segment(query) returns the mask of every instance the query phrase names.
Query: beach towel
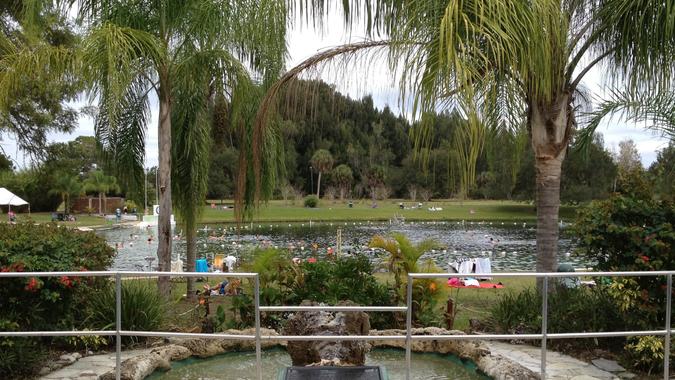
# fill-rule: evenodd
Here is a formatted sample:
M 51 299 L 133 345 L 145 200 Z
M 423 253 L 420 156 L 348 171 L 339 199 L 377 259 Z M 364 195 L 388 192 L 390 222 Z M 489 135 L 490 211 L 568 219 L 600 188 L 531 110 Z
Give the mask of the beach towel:
M 451 283 L 452 279 L 448 280 L 448 287 L 459 288 L 474 288 L 489 289 L 487 288 L 499 289 L 504 288 L 504 285 L 497 283 L 491 283 L 483 282 L 478 284 L 478 286 L 472 285 L 474 286 L 468 286 L 461 283 Z

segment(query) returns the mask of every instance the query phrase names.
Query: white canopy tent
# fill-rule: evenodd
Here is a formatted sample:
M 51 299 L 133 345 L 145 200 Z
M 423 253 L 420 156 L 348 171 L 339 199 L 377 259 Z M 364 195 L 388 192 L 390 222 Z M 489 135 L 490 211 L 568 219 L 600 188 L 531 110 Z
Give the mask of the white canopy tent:
M 30 204 L 21 198 L 11 192 L 5 188 L 0 188 L 0 207 L 5 205 L 9 206 L 9 212 L 12 206 L 19 206 L 28 205 L 28 209 L 30 214 Z

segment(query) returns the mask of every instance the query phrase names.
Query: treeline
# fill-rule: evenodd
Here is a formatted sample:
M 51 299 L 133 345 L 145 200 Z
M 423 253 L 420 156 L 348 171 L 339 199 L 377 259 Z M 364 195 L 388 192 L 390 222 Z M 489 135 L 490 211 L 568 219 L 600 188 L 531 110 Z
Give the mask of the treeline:
M 474 199 L 508 199 L 530 201 L 535 197 L 535 178 L 534 159 L 527 131 L 485 127 L 481 141 L 465 142 L 460 131 L 467 129 L 466 120 L 457 112 L 423 116 L 429 132 L 429 145 L 424 149 L 416 150 L 413 143 L 416 129 L 421 127 L 420 123 L 412 124 L 386 107 L 379 111 L 370 96 L 355 100 L 341 94 L 328 84 L 314 81 L 300 81 L 287 89 L 286 103 L 280 110 L 279 132 L 281 136 L 283 171 L 275 193 L 277 199 L 299 198 L 309 194 L 316 194 L 321 170 L 321 198 L 371 199 L 399 198 L 421 200 L 462 197 L 462 149 L 468 144 L 481 143 L 475 159 L 475 177 L 468 187 L 467 197 Z M 563 167 L 561 186 L 561 202 L 575 203 L 604 198 L 617 189 L 617 180 L 621 172 L 636 171 L 654 190 L 654 194 L 662 198 L 672 198 L 675 161 L 675 148 L 673 144 L 659 152 L 656 160 L 647 171 L 643 169 L 635 146 L 630 141 L 620 144 L 619 151 L 612 154 L 605 147 L 601 136 L 597 135 L 585 150 L 569 149 Z M 58 207 L 68 190 L 62 178 L 71 178 L 83 184 L 93 171 L 101 170 L 107 174 L 113 174 L 101 157 L 94 137 L 81 136 L 69 142 L 47 145 L 42 158 L 26 169 L 17 170 L 8 158 L 0 153 L 0 184 L 30 202 L 34 211 L 52 211 Z M 229 105 L 221 100 L 214 108 L 211 136 L 213 142 L 209 154 L 208 199 L 233 199 L 235 194 L 241 139 L 240 132 L 229 121 Z M 147 200 L 148 204 L 156 202 L 156 167 L 148 171 L 145 186 L 136 186 L 133 191 L 120 182 L 120 193 L 140 206 Z M 85 188 L 75 186 L 74 197 L 85 193 Z
M 279 199 L 316 193 L 318 185 L 319 165 L 313 165 L 312 158 L 318 151 L 329 151 L 332 163 L 322 170 L 321 197 L 339 197 L 341 193 L 350 198 L 413 198 L 423 200 L 466 196 L 479 199 L 509 199 L 530 200 L 534 198 L 534 160 L 526 130 L 511 132 L 505 129 L 485 127 L 484 138 L 475 162 L 475 180 L 470 182 L 468 194 L 462 194 L 461 184 L 463 172 L 459 148 L 464 142 L 459 131 L 466 128 L 466 120 L 458 113 L 444 113 L 424 116 L 423 121 L 430 132 L 429 143 L 424 149 L 414 150 L 413 137 L 420 123 L 413 125 L 406 119 L 393 113 L 389 107 L 380 110 L 375 107 L 371 95 L 355 100 L 340 94 L 330 84 L 314 81 L 300 81 L 287 88 L 285 105 L 280 109 L 282 122 L 279 129 L 283 143 L 284 182 L 279 184 L 276 194 Z M 562 202 L 579 202 L 605 197 L 610 191 L 618 170 L 610 153 L 604 148 L 601 136 L 596 137 L 586 151 L 569 150 L 563 169 Z M 226 112 L 222 112 L 212 131 L 213 142 L 207 199 L 228 199 L 234 197 L 239 150 L 237 134 L 227 120 Z

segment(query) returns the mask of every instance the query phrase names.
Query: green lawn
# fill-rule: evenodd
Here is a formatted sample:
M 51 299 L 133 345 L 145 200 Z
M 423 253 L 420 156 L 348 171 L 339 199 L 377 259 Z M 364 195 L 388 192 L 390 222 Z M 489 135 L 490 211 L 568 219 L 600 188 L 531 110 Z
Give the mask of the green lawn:
M 469 319 L 476 319 L 482 320 L 489 316 L 491 308 L 502 295 L 508 292 L 518 293 L 524 289 L 536 286 L 536 282 L 534 277 L 502 277 L 500 278 L 493 278 L 491 282 L 496 283 L 501 282 L 505 287 L 501 289 L 455 288 L 448 287 L 446 283 L 447 279 L 442 278 L 438 278 L 439 290 L 436 296 L 438 303 L 437 315 L 445 315 L 447 298 L 452 298 L 455 304 L 456 314 L 453 329 L 464 330 L 469 329 Z M 381 283 L 394 282 L 390 273 L 376 273 L 375 276 Z
M 293 221 L 299 222 L 318 221 L 388 220 L 397 215 L 402 216 L 408 220 L 536 220 L 536 212 L 534 206 L 528 204 L 510 201 L 488 201 L 484 200 L 474 201 L 443 200 L 424 203 L 421 209 L 399 209 L 399 203 L 403 202 L 406 207 L 412 206 L 417 203 L 401 200 L 378 201 L 377 208 L 371 208 L 371 201 L 358 201 L 353 204 L 353 208 L 349 208 L 347 204 L 338 201 L 334 202 L 323 200 L 318 208 L 313 209 L 291 204 L 287 204 L 282 201 L 272 201 L 262 206 L 254 216 L 254 221 L 276 222 Z M 234 222 L 234 214 L 231 208 L 225 210 L 218 206 L 214 209 L 207 207 L 201 220 L 206 223 Z M 563 219 L 573 219 L 575 207 L 561 207 L 560 215 Z M 428 211 L 430 207 L 443 208 L 439 211 Z
M 294 205 L 283 201 L 272 201 L 262 205 L 254 215 L 253 222 L 298 222 L 319 221 L 363 221 L 388 220 L 396 216 L 401 216 L 408 220 L 511 220 L 518 221 L 527 220 L 532 221 L 536 219 L 536 212 L 534 206 L 525 203 L 510 201 L 473 200 L 469 201 L 445 200 L 424 203 L 422 208 L 416 209 L 409 208 L 417 203 L 403 200 L 378 201 L 376 209 L 371 207 L 371 201 L 356 201 L 350 209 L 346 203 L 323 200 L 318 208 L 306 208 L 298 203 Z M 231 206 L 224 210 L 216 200 L 217 208 L 205 206 L 201 223 L 231 223 L 235 221 L 231 200 L 224 203 Z M 75 222 L 58 222 L 59 225 L 76 227 L 89 226 L 93 227 L 111 224 L 101 217 L 78 214 Z M 16 215 L 19 222 L 31 220 L 38 223 L 51 222 L 51 213 L 40 212 L 30 214 L 22 213 Z M 574 217 L 575 207 L 561 206 L 560 217 L 568 221 Z M 443 208 L 439 211 L 428 211 L 430 207 Z M 405 203 L 406 209 L 399 209 L 399 202 Z

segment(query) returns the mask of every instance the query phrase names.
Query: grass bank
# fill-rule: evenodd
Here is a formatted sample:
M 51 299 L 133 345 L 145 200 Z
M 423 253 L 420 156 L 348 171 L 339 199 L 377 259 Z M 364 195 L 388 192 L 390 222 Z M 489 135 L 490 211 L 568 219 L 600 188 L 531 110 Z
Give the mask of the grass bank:
M 292 204 L 281 201 L 271 201 L 261 207 L 255 214 L 253 218 L 253 222 L 280 222 L 287 221 L 306 222 L 310 220 L 317 221 L 361 221 L 388 220 L 396 216 L 401 216 L 408 220 L 536 220 L 535 206 L 519 202 L 483 200 L 473 201 L 444 200 L 425 202 L 421 208 L 411 208 L 418 204 L 409 201 L 393 199 L 377 202 L 377 207 L 373 208 L 370 201 L 356 201 L 350 209 L 347 203 L 322 200 L 318 208 L 306 208 L 299 204 Z M 204 212 L 201 222 L 208 223 L 220 223 L 235 222 L 234 215 L 232 208 L 223 209 L 217 202 L 215 208 L 207 207 Z M 575 213 L 575 207 L 562 206 L 560 212 L 560 217 L 568 220 L 573 218 Z M 404 203 L 404 209 L 400 209 L 399 203 Z M 436 211 L 429 211 L 430 207 Z
M 373 208 L 371 202 L 364 200 L 354 202 L 351 208 L 344 202 L 322 200 L 318 208 L 307 208 L 296 202 L 296 204 L 275 200 L 262 205 L 253 215 L 253 222 L 296 222 L 321 221 L 387 221 L 399 215 L 407 220 L 475 220 L 536 221 L 536 211 L 534 206 L 526 203 L 510 201 L 476 200 L 467 201 L 451 200 L 441 200 L 424 203 L 421 208 L 414 207 L 418 203 L 403 200 L 394 199 L 378 202 L 377 207 Z M 234 211 L 231 207 L 233 201 L 208 201 L 214 203 L 216 207 L 204 206 L 201 223 L 235 223 Z M 60 225 L 75 227 L 99 227 L 113 224 L 100 216 L 77 214 L 76 221 L 56 222 Z M 38 223 L 51 222 L 51 213 L 40 212 L 29 214 L 17 214 L 18 221 L 32 221 Z M 571 220 L 575 214 L 576 207 L 563 205 L 560 209 L 560 217 L 566 220 Z M 404 203 L 404 209 L 400 209 L 399 203 Z M 230 206 L 224 209 L 223 205 Z

